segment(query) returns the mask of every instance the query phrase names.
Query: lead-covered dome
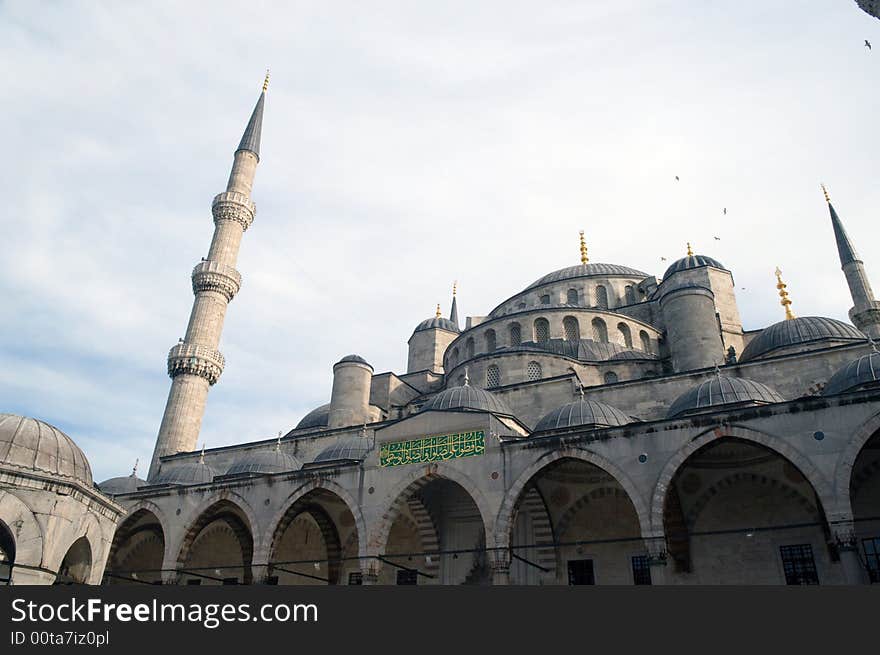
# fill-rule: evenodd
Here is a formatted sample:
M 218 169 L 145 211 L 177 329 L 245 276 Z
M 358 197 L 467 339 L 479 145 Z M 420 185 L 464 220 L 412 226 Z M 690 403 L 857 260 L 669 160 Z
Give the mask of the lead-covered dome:
M 362 461 L 371 449 L 371 443 L 364 437 L 347 437 L 338 439 L 333 445 L 326 448 L 314 458 L 314 463 L 324 463 L 334 461 Z
M 777 392 L 771 388 L 759 382 L 745 378 L 734 378 L 718 375 L 694 387 L 677 398 L 667 412 L 667 418 L 672 418 L 704 410 L 713 407 L 766 404 L 784 402 L 784 398 Z
M 648 277 L 648 274 L 629 267 L 614 264 L 596 263 L 587 263 L 557 270 L 542 277 L 526 287 L 526 291 L 546 284 L 578 278 L 601 276 L 618 276 L 643 279 Z
M 327 427 L 329 420 L 330 404 L 328 403 L 316 408 L 305 415 L 296 426 L 293 430 L 300 430 L 312 428 Z
M 507 404 L 492 393 L 485 390 L 467 385 L 447 389 L 434 396 L 422 407 L 420 411 L 438 410 L 442 411 L 458 409 L 484 411 L 513 416 L 513 412 Z
M 249 474 L 272 474 L 298 470 L 301 466 L 294 457 L 276 447 L 271 449 L 255 450 L 244 453 L 232 463 L 226 474 L 230 475 Z
M 860 389 L 870 385 L 874 385 L 880 382 L 880 352 L 874 351 L 847 364 L 840 369 L 830 378 L 823 391 L 823 395 L 831 395 Z
M 208 483 L 211 483 L 217 472 L 213 468 L 200 459 L 198 462 L 188 462 L 177 465 L 166 465 L 160 471 L 153 484 L 160 485 L 164 484 L 169 485 L 180 485 L 184 486 Z
M 94 484 L 89 463 L 84 454 L 71 438 L 60 430 L 45 422 L 32 418 L 3 413 L 0 417 L 0 467 L 5 467 L 76 480 L 90 487 Z
M 540 419 L 535 427 L 535 431 L 547 430 L 580 426 L 587 428 L 601 428 L 619 426 L 633 422 L 632 418 L 616 408 L 603 403 L 582 398 L 564 405 L 552 411 Z
M 709 256 L 696 254 L 692 255 L 688 255 L 672 263 L 667 269 L 663 276 L 663 280 L 668 279 L 673 274 L 681 271 L 693 269 L 706 266 L 710 266 L 718 269 L 727 270 L 719 261 Z
M 127 476 L 121 476 L 112 478 L 98 484 L 99 491 L 109 495 L 118 495 L 135 492 L 142 487 L 147 486 L 148 482 L 138 477 L 134 472 Z
M 444 317 L 433 317 L 423 321 L 416 326 L 413 332 L 418 332 L 433 329 L 440 329 L 455 333 L 460 333 L 460 329 L 450 320 Z
M 372 366 L 362 357 L 356 354 L 349 354 L 340 359 L 336 364 L 349 363 L 355 363 L 364 365 L 372 368 Z
M 784 348 L 814 344 L 819 345 L 823 342 L 841 343 L 859 341 L 864 342 L 867 336 L 853 326 L 838 320 L 824 317 L 806 316 L 781 321 L 766 328 L 745 347 L 739 360 L 743 362 L 766 356 Z

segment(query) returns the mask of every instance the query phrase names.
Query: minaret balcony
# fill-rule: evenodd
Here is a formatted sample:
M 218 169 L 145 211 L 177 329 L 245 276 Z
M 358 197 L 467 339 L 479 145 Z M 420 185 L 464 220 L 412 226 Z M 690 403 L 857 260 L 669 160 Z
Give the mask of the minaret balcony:
M 179 375 L 186 374 L 194 375 L 205 378 L 211 386 L 217 382 L 225 366 L 225 359 L 219 351 L 200 345 L 184 343 L 179 343 L 169 351 L 168 360 L 168 375 L 173 378 Z
M 212 205 L 212 212 L 215 223 L 224 220 L 230 220 L 238 222 L 242 227 L 243 231 L 247 230 L 254 220 L 256 209 L 255 205 L 248 196 L 237 192 L 224 192 L 215 196 Z
M 196 265 L 192 273 L 192 286 L 194 295 L 204 290 L 217 292 L 225 296 L 228 303 L 237 294 L 241 287 L 242 281 L 241 274 L 234 268 L 215 261 L 205 260 Z

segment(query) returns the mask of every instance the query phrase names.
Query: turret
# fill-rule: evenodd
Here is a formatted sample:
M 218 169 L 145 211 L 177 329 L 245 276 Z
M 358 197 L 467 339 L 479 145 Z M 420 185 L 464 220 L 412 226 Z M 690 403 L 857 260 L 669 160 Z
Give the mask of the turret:
M 822 188 L 829 210 L 841 266 L 846 278 L 854 305 L 849 311 L 849 316 L 854 325 L 872 338 L 880 338 L 880 303 L 876 301 L 862 261 L 859 257 L 845 229 L 830 200 L 830 197 L 823 184 Z
M 333 381 L 328 420 L 328 428 L 362 425 L 371 422 L 370 397 L 373 369 L 364 359 L 357 355 L 348 355 L 335 364 L 333 368 Z
M 241 275 L 235 268 L 243 234 L 254 221 L 255 206 L 250 198 L 256 167 L 259 161 L 262 122 L 268 79 L 267 73 L 263 88 L 235 154 L 232 169 L 225 191 L 214 198 L 212 209 L 215 228 L 208 254 L 192 271 L 192 286 L 195 297 L 186 334 L 170 351 L 168 357 L 168 373 L 172 381 L 147 480 L 153 481 L 158 473 L 160 457 L 195 449 L 199 434 L 209 388 L 217 382 L 224 368 L 225 360 L 218 348 L 227 306 L 241 288 Z
M 408 356 L 407 373 L 412 373 L 420 371 L 430 371 L 436 374 L 444 374 L 443 360 L 446 350 L 453 340 L 459 336 L 460 330 L 457 321 L 456 289 L 454 285 L 451 316 L 449 320 L 442 316 L 439 303 L 434 317 L 421 322 L 415 329 L 408 342 Z

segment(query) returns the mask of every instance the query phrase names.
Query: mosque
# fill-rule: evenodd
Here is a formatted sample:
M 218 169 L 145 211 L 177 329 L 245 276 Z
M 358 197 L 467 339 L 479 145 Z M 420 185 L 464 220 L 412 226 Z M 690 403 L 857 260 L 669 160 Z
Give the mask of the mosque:
M 562 585 L 567 584 L 866 584 L 880 582 L 880 355 L 872 340 L 880 337 L 880 307 L 850 236 L 825 193 L 836 250 L 852 297 L 851 323 L 817 316 L 795 316 L 781 270 L 776 272 L 784 319 L 760 330 L 743 329 L 732 274 L 719 260 L 690 250 L 659 278 L 624 265 L 592 262 L 582 235 L 579 263 L 546 274 L 481 315 L 459 319 L 454 291 L 449 317 L 437 313 L 418 323 L 409 338 L 406 372 L 376 372 L 363 356 L 348 354 L 335 363 L 329 399 L 276 439 L 197 451 L 207 394 L 226 365 L 219 348 L 226 308 L 243 287 L 235 266 L 243 237 L 256 218 L 252 187 L 258 165 L 266 90 L 265 84 L 234 157 L 227 188 L 212 200 L 214 234 L 207 255 L 192 271 L 193 306 L 185 337 L 171 348 L 166 365 L 172 383 L 146 480 L 129 474 L 94 484 L 86 456 L 67 435 L 40 420 L 0 414 L 0 579 L 13 584 L 336 584 L 439 585 L 470 584 Z

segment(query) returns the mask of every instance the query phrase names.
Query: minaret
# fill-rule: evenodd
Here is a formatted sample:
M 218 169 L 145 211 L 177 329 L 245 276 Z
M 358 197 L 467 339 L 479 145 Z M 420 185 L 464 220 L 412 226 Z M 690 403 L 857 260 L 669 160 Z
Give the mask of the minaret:
M 880 303 L 875 298 L 862 261 L 858 256 L 853 245 L 844 228 L 830 200 L 829 195 L 823 184 L 822 189 L 829 208 L 833 228 L 842 269 L 846 278 L 854 305 L 849 311 L 849 317 L 855 326 L 872 338 L 880 338 Z
M 208 255 L 192 271 L 192 286 L 195 297 L 185 337 L 169 351 L 167 368 L 172 382 L 148 475 L 150 482 L 158 474 L 160 457 L 196 448 L 209 387 L 217 382 L 224 368 L 224 358 L 218 348 L 227 306 L 241 287 L 241 276 L 235 267 L 243 234 L 254 220 L 255 206 L 250 198 L 256 167 L 259 161 L 262 122 L 268 79 L 268 72 L 261 93 L 236 151 L 226 191 L 214 197 L 212 211 L 215 228 Z

